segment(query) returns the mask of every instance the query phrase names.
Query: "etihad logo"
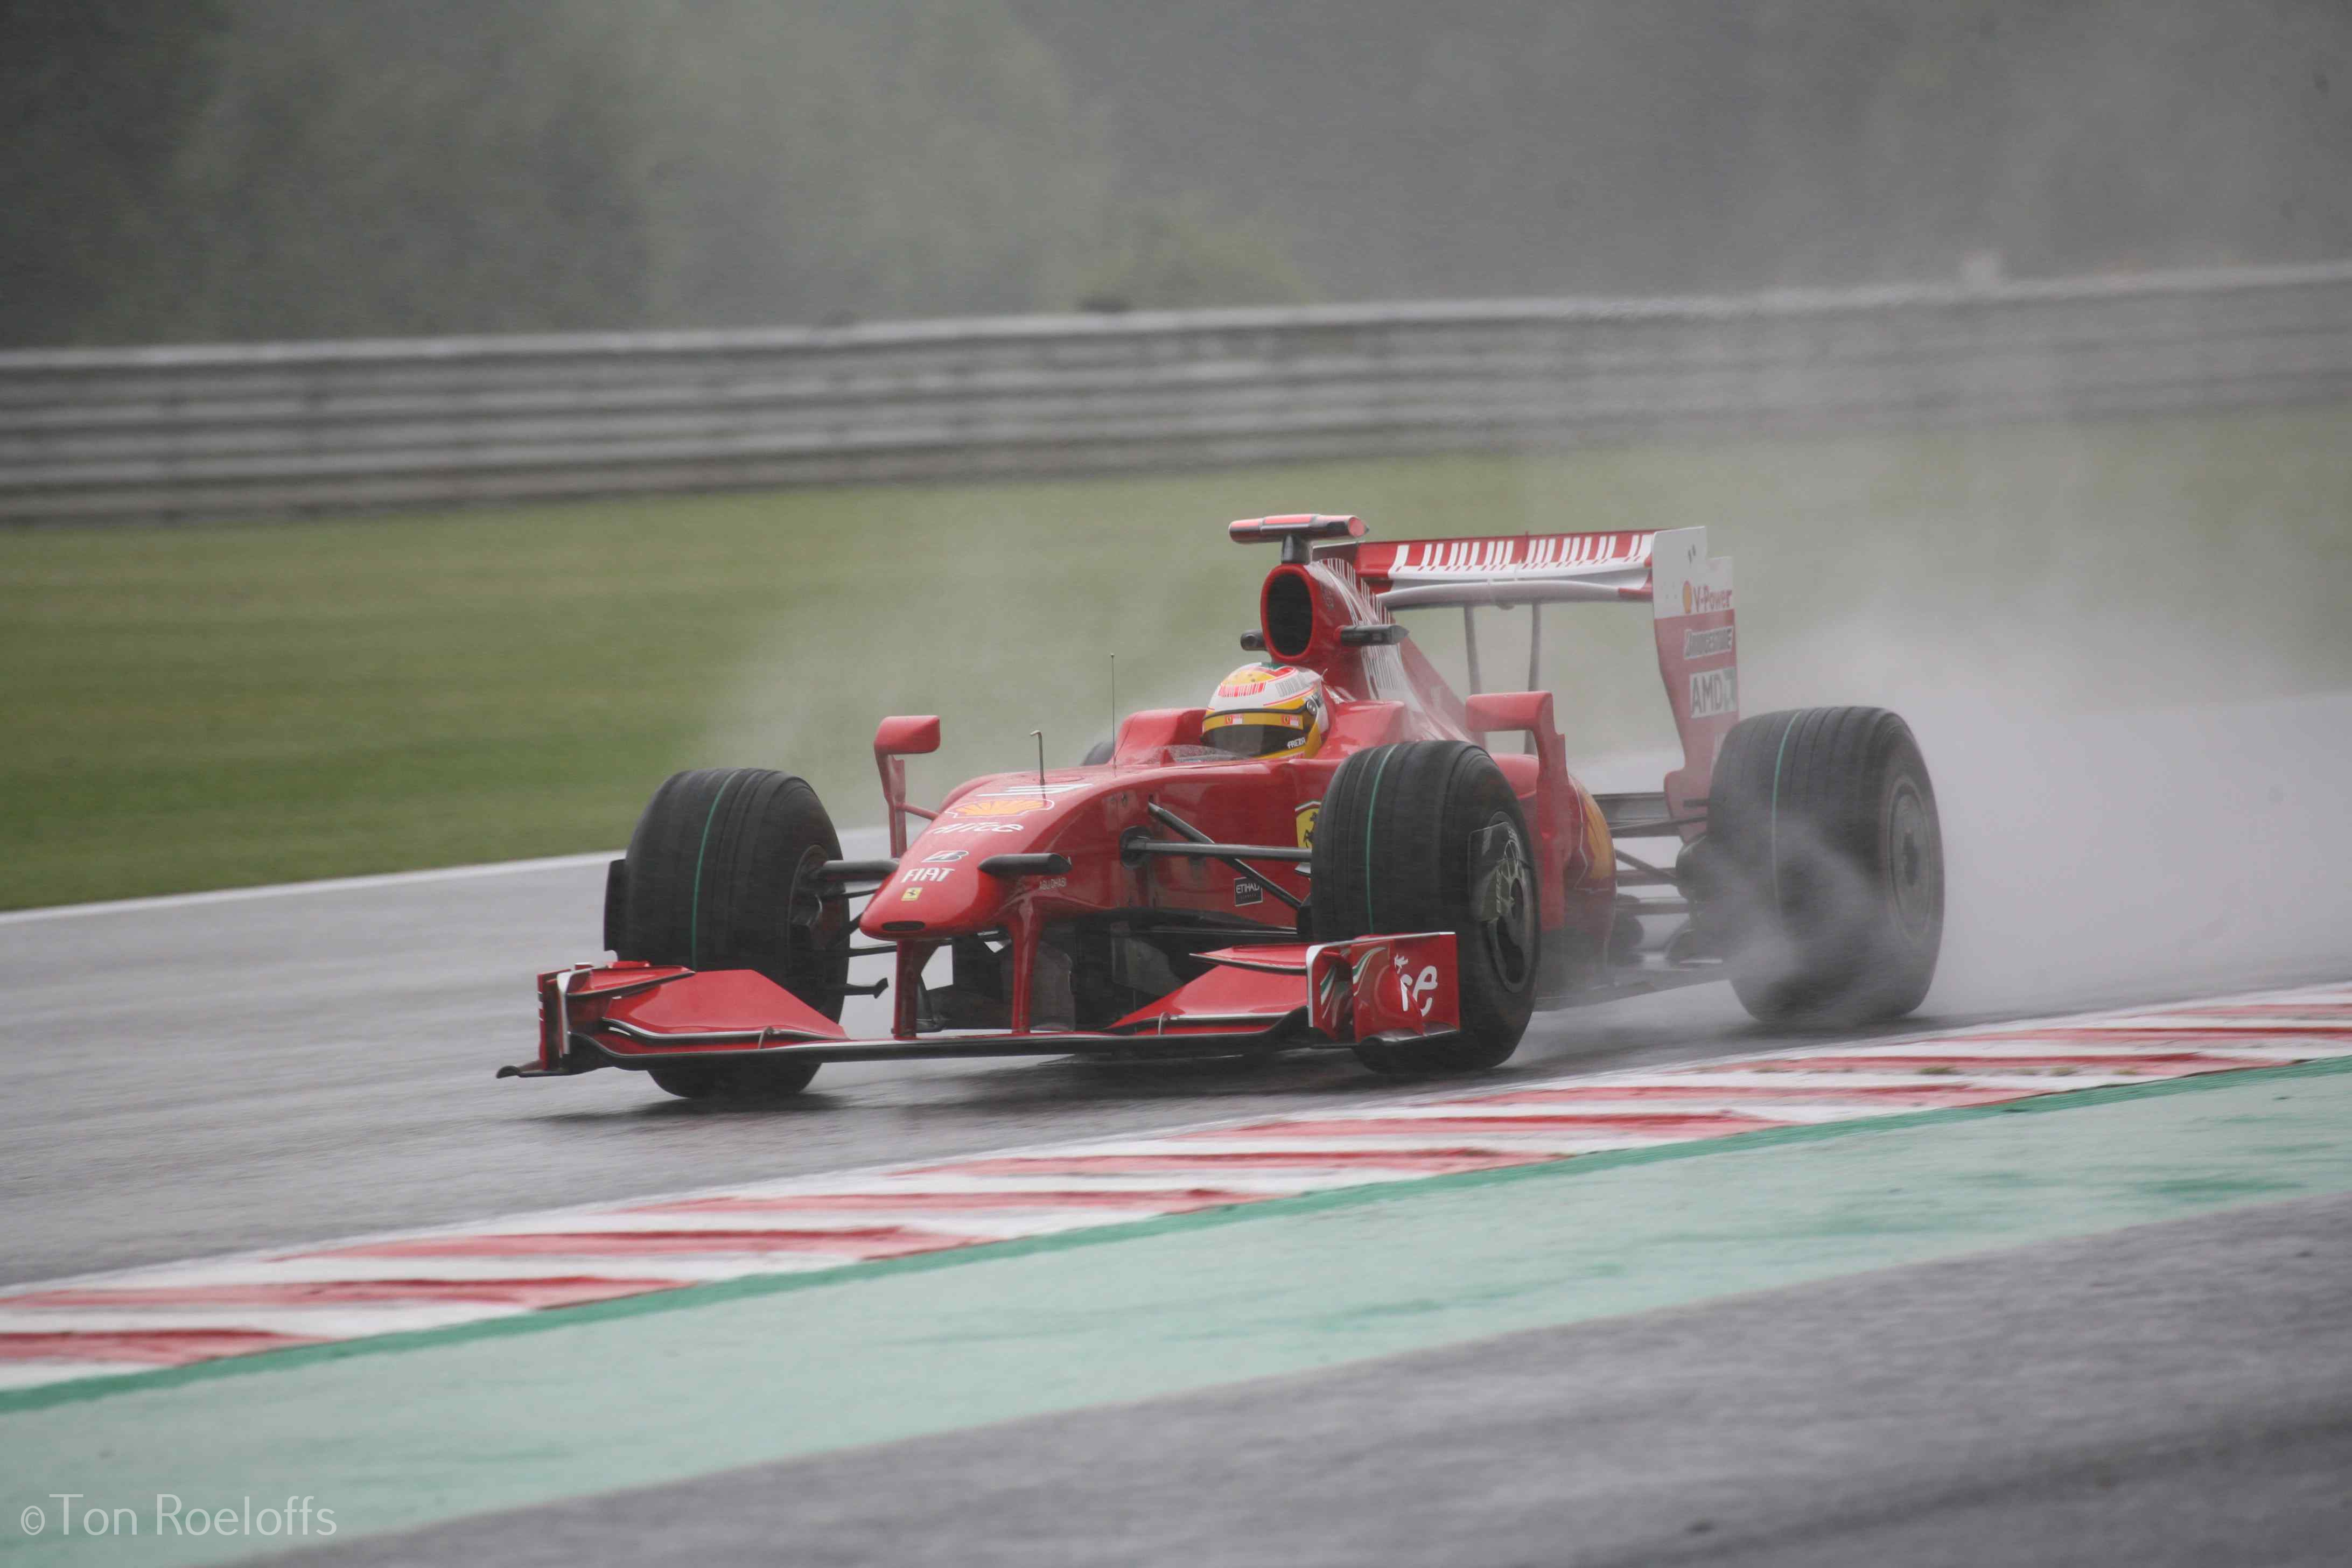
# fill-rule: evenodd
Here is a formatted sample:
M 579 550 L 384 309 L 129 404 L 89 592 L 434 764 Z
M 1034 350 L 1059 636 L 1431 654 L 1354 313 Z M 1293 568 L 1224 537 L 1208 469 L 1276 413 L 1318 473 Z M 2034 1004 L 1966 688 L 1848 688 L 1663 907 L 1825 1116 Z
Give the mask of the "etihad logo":
M 1427 1018 L 1432 1013 L 1440 985 L 1440 974 L 1435 965 L 1424 965 L 1415 973 L 1412 968 L 1412 960 L 1400 953 L 1391 960 L 1399 994 L 1400 1011 L 1407 1017 Z

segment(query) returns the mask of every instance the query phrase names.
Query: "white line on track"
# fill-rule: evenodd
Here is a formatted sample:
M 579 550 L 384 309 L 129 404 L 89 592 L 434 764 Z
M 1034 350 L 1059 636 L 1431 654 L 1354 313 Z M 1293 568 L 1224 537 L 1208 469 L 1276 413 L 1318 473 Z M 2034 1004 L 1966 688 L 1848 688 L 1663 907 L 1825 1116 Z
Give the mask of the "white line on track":
M 292 882 L 28 909 L 0 913 L 0 925 L 183 909 L 310 894 L 331 894 L 583 868 L 609 862 L 624 854 L 617 848 L 580 854 Z M 880 853 L 887 836 L 881 827 L 849 829 L 841 833 L 845 854 Z
M 188 908 L 316 893 L 336 893 L 585 867 L 616 858 L 622 851 L 611 850 L 574 855 L 223 889 L 47 907 L 0 913 L 0 925 Z

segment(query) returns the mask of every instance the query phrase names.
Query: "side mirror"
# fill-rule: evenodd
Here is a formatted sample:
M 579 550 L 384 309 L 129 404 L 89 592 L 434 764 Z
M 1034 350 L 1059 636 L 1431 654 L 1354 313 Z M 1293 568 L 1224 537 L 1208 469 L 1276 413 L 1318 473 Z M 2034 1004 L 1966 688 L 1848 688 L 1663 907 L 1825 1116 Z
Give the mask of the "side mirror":
M 911 813 L 928 819 L 937 814 L 907 805 L 906 755 L 935 752 L 940 744 L 941 726 L 939 716 L 893 716 L 885 718 L 877 727 L 874 745 L 876 760 L 884 792 L 891 856 L 904 856 L 908 841 L 907 817 Z
M 1466 727 L 1473 734 L 1521 731 L 1541 733 L 1552 730 L 1552 695 L 1549 692 L 1525 691 L 1477 694 L 1465 699 Z
M 940 748 L 941 738 L 941 721 L 938 716 L 912 716 L 894 715 L 882 720 L 876 733 L 873 748 L 879 757 L 932 753 Z

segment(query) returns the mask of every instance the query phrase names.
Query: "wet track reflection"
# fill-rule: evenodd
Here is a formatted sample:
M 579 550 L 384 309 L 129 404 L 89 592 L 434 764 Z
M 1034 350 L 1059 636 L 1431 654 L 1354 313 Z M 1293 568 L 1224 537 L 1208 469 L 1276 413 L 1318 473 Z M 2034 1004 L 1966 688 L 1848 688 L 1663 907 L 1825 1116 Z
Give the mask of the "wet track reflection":
M 1337 1107 L 1411 1091 L 1339 1055 L 1118 1065 L 1064 1059 L 831 1065 L 803 1097 L 758 1107 L 672 1100 L 635 1075 L 612 1071 L 559 1083 L 494 1082 L 494 1068 L 531 1050 L 531 972 L 594 952 L 601 867 L 571 867 L 0 926 L 0 993 L 10 997 L 4 1042 L 15 1090 L 0 1110 L 11 1230 L 0 1279 L 10 1282 L 531 1208 L 1246 1115 Z M 1748 1051 L 1777 1037 L 1751 1024 L 1727 990 L 1708 986 L 1539 1016 L 1517 1057 L 1490 1080 L 1697 1059 Z M 1928 1012 L 1888 1033 L 2042 1012 L 2164 999 L 2145 986 L 2043 984 L 2016 992 L 2000 1009 Z M 2183 967 L 2169 995 L 2329 977 L 2238 968 L 2221 975 Z

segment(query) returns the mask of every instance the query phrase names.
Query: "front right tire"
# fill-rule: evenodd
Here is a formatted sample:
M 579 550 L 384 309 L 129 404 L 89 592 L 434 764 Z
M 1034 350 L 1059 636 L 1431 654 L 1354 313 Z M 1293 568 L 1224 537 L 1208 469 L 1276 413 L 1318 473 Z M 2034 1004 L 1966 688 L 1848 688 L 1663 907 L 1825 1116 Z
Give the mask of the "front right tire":
M 1540 912 L 1531 841 L 1515 793 L 1491 756 L 1480 747 L 1454 740 L 1375 746 L 1347 758 L 1327 786 L 1314 835 L 1312 924 L 1315 940 L 1323 942 L 1385 933 L 1451 931 L 1457 936 L 1460 1032 L 1450 1039 L 1360 1044 L 1355 1053 L 1365 1067 L 1388 1075 L 1413 1075 L 1478 1070 L 1499 1065 L 1513 1054 L 1531 1016 L 1540 942 Z
M 1775 712 L 1743 720 L 1724 740 L 1709 790 L 1706 845 L 1718 884 L 1704 912 L 1724 936 L 1738 999 L 1759 1021 L 1805 1027 L 1842 1027 L 1901 1016 L 1918 1007 L 1933 981 L 1944 921 L 1944 859 L 1935 791 L 1917 744 L 1900 716 L 1877 708 L 1839 707 Z

